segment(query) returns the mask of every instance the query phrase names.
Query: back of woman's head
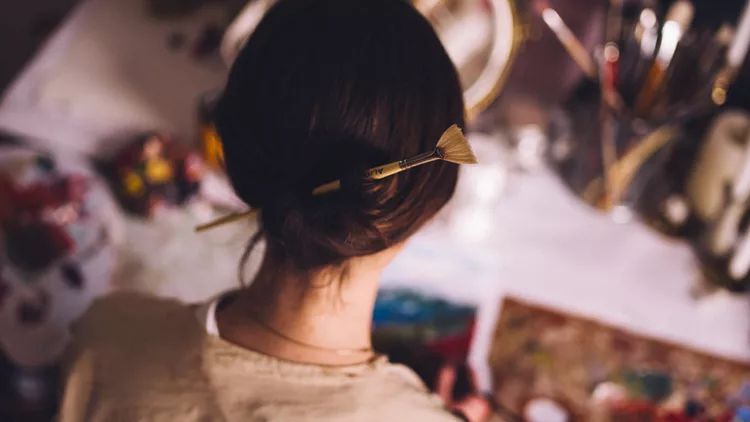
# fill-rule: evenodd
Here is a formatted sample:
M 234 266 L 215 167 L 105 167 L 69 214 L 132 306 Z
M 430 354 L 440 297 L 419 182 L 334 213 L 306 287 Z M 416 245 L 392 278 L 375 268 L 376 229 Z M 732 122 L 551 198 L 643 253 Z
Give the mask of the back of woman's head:
M 281 264 L 304 272 L 342 264 L 351 258 L 374 254 L 403 242 L 437 213 L 454 194 L 458 170 L 456 165 L 437 161 L 380 181 L 368 181 L 363 178 L 364 170 L 431 150 L 443 132 L 452 124 L 463 125 L 464 107 L 459 79 L 450 60 L 429 23 L 405 0 L 281 0 L 264 17 L 236 60 L 216 114 L 217 129 L 223 141 L 228 175 L 239 197 L 250 206 L 261 209 L 261 231 L 267 242 L 267 255 Z M 341 178 L 341 190 L 313 197 L 313 188 Z

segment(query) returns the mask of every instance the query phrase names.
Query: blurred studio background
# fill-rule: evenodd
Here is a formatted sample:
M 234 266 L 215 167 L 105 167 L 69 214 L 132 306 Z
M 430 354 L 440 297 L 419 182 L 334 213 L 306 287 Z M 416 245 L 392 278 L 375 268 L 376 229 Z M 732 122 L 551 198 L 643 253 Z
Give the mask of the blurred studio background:
M 540 422 L 579 421 L 750 421 L 750 116 L 750 74 L 745 64 L 750 42 L 750 9 L 743 0 L 414 0 L 415 6 L 432 22 L 461 75 L 470 123 L 465 129 L 481 164 L 463 169 L 458 193 L 448 209 L 409 244 L 405 252 L 387 271 L 376 306 L 373 336 L 392 359 L 411 365 L 428 382 L 443 361 L 466 362 L 459 390 L 475 382 L 497 402 L 497 420 Z M 0 411 L 1 421 L 52 421 L 59 392 L 59 363 L 69 337 L 68 327 L 96 297 L 124 288 L 196 303 L 237 286 L 237 262 L 253 227 L 231 226 L 196 236 L 193 226 L 242 207 L 222 174 L 221 142 L 212 129 L 212 109 L 236 52 L 274 0 L 3 0 L 0 6 Z

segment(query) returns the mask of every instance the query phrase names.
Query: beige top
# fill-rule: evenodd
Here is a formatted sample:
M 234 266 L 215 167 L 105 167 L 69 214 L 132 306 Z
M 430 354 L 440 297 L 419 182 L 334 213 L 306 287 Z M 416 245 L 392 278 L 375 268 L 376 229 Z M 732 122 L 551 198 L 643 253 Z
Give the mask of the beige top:
M 197 309 L 172 301 L 125 293 L 98 300 L 74 327 L 75 343 L 71 349 L 71 364 L 59 422 L 177 421 L 181 422 L 294 421 L 358 422 L 437 421 L 454 422 L 459 420 L 444 410 L 439 399 L 429 393 L 419 378 L 406 367 L 389 363 L 385 357 L 378 357 L 365 364 L 342 367 L 328 367 L 288 362 L 233 345 L 215 335 L 214 303 Z

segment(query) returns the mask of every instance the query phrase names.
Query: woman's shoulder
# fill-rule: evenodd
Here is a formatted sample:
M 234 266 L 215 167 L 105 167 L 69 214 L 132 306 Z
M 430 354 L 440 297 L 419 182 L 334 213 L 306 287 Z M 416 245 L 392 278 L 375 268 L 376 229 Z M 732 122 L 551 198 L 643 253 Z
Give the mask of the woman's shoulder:
M 174 338 L 200 330 L 192 307 L 176 300 L 160 298 L 133 292 L 117 292 L 96 300 L 84 314 L 72 325 L 71 330 L 75 339 L 90 344 L 105 342 L 113 344 L 127 342 L 134 342 L 139 343 L 155 338 L 164 337 L 164 333 L 170 333 L 170 337 Z
M 356 399 L 342 395 L 341 400 L 351 403 L 357 403 L 356 417 L 348 418 L 352 420 L 361 420 L 420 421 L 458 421 L 455 417 L 445 410 L 443 401 L 436 395 L 431 393 L 418 376 L 410 369 L 400 364 L 384 363 L 378 367 L 369 382 L 365 382 L 357 386 Z
M 73 340 L 66 360 L 67 374 L 62 421 L 147 420 L 175 420 L 172 415 L 191 414 L 193 407 L 210 409 L 211 402 L 201 371 L 201 356 L 205 335 L 195 315 L 195 308 L 174 300 L 157 298 L 134 293 L 116 293 L 95 301 L 89 309 L 72 327 Z M 195 420 L 190 418 L 177 419 L 186 421 Z
M 180 314 L 188 314 L 190 306 L 173 299 L 163 298 L 131 291 L 119 291 L 102 297 L 95 300 L 85 314 L 78 320 L 77 324 L 91 325 L 101 321 L 118 320 L 126 320 L 134 321 L 159 315 L 168 316 L 174 316 Z

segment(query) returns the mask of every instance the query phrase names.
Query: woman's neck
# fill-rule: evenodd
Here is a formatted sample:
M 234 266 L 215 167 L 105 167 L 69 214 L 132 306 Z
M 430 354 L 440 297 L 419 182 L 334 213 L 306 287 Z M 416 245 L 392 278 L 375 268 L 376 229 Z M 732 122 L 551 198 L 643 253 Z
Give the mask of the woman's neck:
M 265 261 L 250 287 L 225 309 L 218 313 L 219 332 L 226 340 L 259 352 L 291 361 L 325 365 L 346 365 L 364 362 L 372 358 L 371 345 L 371 328 L 372 314 L 380 277 L 384 264 L 374 256 L 349 262 L 344 281 L 340 271 L 321 272 L 314 276 L 300 275 L 291 276 Z M 337 351 L 354 351 L 350 353 L 337 353 Z

